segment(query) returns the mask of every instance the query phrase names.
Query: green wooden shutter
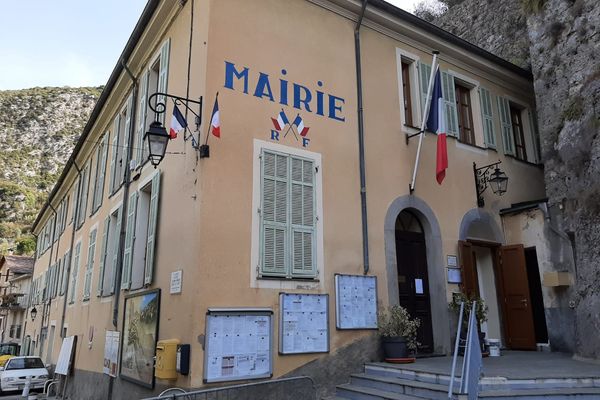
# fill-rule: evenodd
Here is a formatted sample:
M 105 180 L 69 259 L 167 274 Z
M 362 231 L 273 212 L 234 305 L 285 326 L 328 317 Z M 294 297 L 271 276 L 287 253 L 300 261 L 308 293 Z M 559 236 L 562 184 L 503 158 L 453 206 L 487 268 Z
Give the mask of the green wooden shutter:
M 60 294 L 61 296 L 65 294 L 66 289 L 68 282 L 68 278 L 70 258 L 70 253 L 71 252 L 67 251 L 63 259 L 63 270 L 61 286 L 60 290 Z
M 444 101 L 444 113 L 446 121 L 447 135 L 458 137 L 459 133 L 458 122 L 458 118 L 456 104 L 456 99 L 454 77 L 447 73 L 443 72 L 441 73 L 442 89 L 442 93 Z
M 128 168 L 127 161 L 128 157 L 129 147 L 131 144 L 131 126 L 132 122 L 131 120 L 132 114 L 133 100 L 133 96 L 131 93 L 127 100 L 126 116 L 125 117 L 124 132 L 122 133 L 123 139 L 121 159 L 121 169 L 120 171 L 121 175 L 119 179 L 121 183 L 123 182 Z
M 89 300 L 90 297 L 93 268 L 95 253 L 97 231 L 95 228 L 90 234 L 88 250 L 87 266 L 85 274 L 84 287 L 83 300 Z
M 510 111 L 510 105 L 508 99 L 498 96 L 497 98 L 500 117 L 502 133 L 502 137 L 504 153 L 510 155 L 515 155 L 514 138 L 511 120 Z
M 81 248 L 81 241 L 76 245 L 75 249 L 71 274 L 71 282 L 69 292 L 69 297 L 70 295 L 69 302 L 71 304 L 75 302 L 75 298 L 77 283 L 77 277 L 79 268 Z
M 262 255 L 261 274 L 271 276 L 284 276 L 288 275 L 288 188 L 288 157 L 267 151 L 263 151 L 262 157 L 261 182 L 262 203 L 261 208 Z
M 312 161 L 291 157 L 291 200 L 290 204 L 291 212 L 291 220 L 292 276 L 297 277 L 314 277 L 316 273 L 315 250 L 315 213 L 314 166 Z
M 80 182 L 80 199 L 77 222 L 77 228 L 81 227 L 85 221 L 87 209 L 88 194 L 89 182 L 89 161 L 85 166 L 82 173 L 82 178 Z
M 97 295 L 98 297 L 102 296 L 103 287 L 104 283 L 104 279 L 106 259 L 108 246 L 108 234 L 110 226 L 110 215 L 105 218 L 103 226 L 103 232 L 101 245 L 100 252 L 99 276 L 97 290 Z
M 46 295 L 46 299 L 51 299 L 53 296 L 53 290 L 52 292 L 53 286 L 53 282 L 55 271 L 55 265 L 51 265 L 47 272 L 48 272 L 47 297 Z
M 138 192 L 136 191 L 131 194 L 129 199 L 126 231 L 122 273 L 121 288 L 125 290 L 130 289 L 132 277 L 132 254 L 135 235 Z
M 108 149 L 108 133 L 106 133 L 103 138 L 100 145 L 98 168 L 96 185 L 94 201 L 94 212 L 100 207 L 103 201 L 104 187 L 106 168 L 107 157 Z
M 431 71 L 432 66 L 421 62 L 420 61 L 418 65 L 419 69 L 419 78 L 421 98 L 421 115 L 425 107 L 427 96 L 428 88 Z
M 148 80 L 149 74 L 147 69 L 142 76 L 140 82 L 140 88 L 139 105 L 138 107 L 139 111 L 138 113 L 139 117 L 137 129 L 136 156 L 137 165 L 141 165 L 144 161 L 143 159 L 144 137 L 146 130 L 147 101 L 148 93 Z
M 57 290 L 60 268 L 60 258 L 54 266 L 53 265 L 52 281 L 51 298 L 55 298 L 57 294 Z
M 111 153 L 110 175 L 109 190 L 111 194 L 115 191 L 116 187 L 117 161 L 119 145 L 119 132 L 120 116 L 121 115 L 117 114 L 113 123 L 113 135 L 111 143 Z
M 493 120 L 493 110 L 490 91 L 485 88 L 481 87 L 479 89 L 479 96 L 482 116 L 482 120 L 484 136 L 485 143 L 487 147 L 495 149 L 496 148 L 496 144 Z
M 110 294 L 114 294 L 116 289 L 117 269 L 117 264 L 118 256 L 120 249 L 120 238 L 122 222 L 122 205 L 120 205 L 117 212 L 116 226 L 113 241 L 113 258 L 111 264 L 111 279 Z
M 145 264 L 144 275 L 144 284 L 149 285 L 152 283 L 153 275 L 156 241 L 157 225 L 159 206 L 160 190 L 160 173 L 156 173 L 152 179 L 152 184 L 150 204 L 150 209 L 148 223 Z
M 167 93 L 168 81 L 169 58 L 170 48 L 170 39 L 167 39 L 161 48 L 160 57 L 160 66 L 158 84 L 158 92 Z M 158 115 L 158 120 L 164 125 L 165 112 Z M 157 102 L 161 103 L 166 104 L 164 96 L 157 96 Z

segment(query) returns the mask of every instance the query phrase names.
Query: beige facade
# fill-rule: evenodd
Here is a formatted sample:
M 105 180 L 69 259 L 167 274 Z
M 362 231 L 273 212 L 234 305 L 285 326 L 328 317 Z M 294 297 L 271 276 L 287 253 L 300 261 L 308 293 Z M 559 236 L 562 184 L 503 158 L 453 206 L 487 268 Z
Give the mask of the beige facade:
M 186 1 L 149 2 L 142 21 L 123 55 L 134 80 L 118 65 L 59 183 L 33 229 L 39 235 L 32 304 L 40 315 L 24 332 L 35 344 L 31 351 L 56 363 L 62 336 L 78 335 L 74 369 L 102 375 L 105 331 L 123 331 L 125 297 L 149 289 L 161 289 L 158 339 L 176 339 L 191 345 L 190 374 L 159 384 L 194 388 L 203 385 L 205 353 L 198 337 L 205 334 L 205 314 L 209 308 L 254 307 L 273 310 L 273 377 L 292 371 L 323 354 L 277 355 L 279 292 L 329 294 L 329 355 L 373 331 L 366 330 L 336 330 L 334 274 L 364 274 L 359 165 L 357 102 L 354 35 L 359 3 L 347 0 Z M 399 302 L 395 230 L 398 215 L 407 208 L 419 219 L 425 240 L 434 352 L 450 352 L 451 318 L 446 305 L 460 286 L 447 282 L 447 256 L 458 256 L 458 240 L 476 239 L 505 244 L 518 244 L 517 227 L 503 225 L 498 211 L 516 203 L 544 198 L 544 188 L 531 110 L 535 109 L 531 78 L 521 70 L 424 25 L 375 1 L 367 10 L 360 33 L 361 45 L 369 267 L 367 274 L 378 277 L 378 300 L 381 306 Z M 461 138 L 448 137 L 449 170 L 442 185 L 435 182 L 435 135 L 428 133 L 424 139 L 415 193 L 409 194 L 418 137 L 405 144 L 405 136 L 419 131 L 424 64 L 431 64 L 431 50 L 440 50 L 440 68 L 452 90 L 466 89 L 471 112 L 471 145 Z M 165 158 L 157 169 L 144 160 L 141 137 L 155 116 L 146 106 L 149 95 L 158 91 L 205 101 L 199 141 L 205 142 L 215 95 L 218 91 L 222 138 L 209 137 L 210 157 L 201 159 L 183 132 L 169 144 Z M 280 156 L 292 170 L 303 161 L 305 178 L 273 179 L 305 192 L 299 223 L 269 224 L 265 202 L 268 160 Z M 509 179 L 508 191 L 501 198 L 486 190 L 484 208 L 477 208 L 473 167 L 498 162 Z M 518 154 L 509 117 L 507 105 L 520 113 L 526 158 Z M 309 130 L 303 137 L 297 127 L 277 133 L 272 120 L 282 109 L 291 123 L 299 115 Z M 170 294 L 171 272 L 182 270 L 182 293 Z M 268 248 L 271 230 L 281 232 L 283 253 Z M 128 146 L 132 146 L 131 183 L 125 181 Z M 500 335 L 499 310 L 486 328 Z M 170 123 L 172 103 L 168 102 L 163 125 Z M 408 76 L 411 107 L 402 88 Z M 295 192 L 289 196 L 290 218 L 295 209 Z M 191 5 L 194 9 L 192 43 L 190 48 Z M 190 73 L 188 82 L 188 51 L 191 47 Z M 406 124 L 410 112 L 413 126 Z

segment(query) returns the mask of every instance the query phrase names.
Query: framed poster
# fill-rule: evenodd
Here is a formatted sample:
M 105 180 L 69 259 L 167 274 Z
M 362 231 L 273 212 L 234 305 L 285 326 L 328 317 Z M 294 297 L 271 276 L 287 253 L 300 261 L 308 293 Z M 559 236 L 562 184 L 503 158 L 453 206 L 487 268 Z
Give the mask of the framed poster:
M 74 352 L 76 347 L 77 341 L 77 336 L 69 336 L 64 338 L 62 343 L 57 362 L 55 369 L 55 373 L 61 375 L 69 375 L 73 362 L 74 356 Z
M 280 293 L 279 343 L 279 354 L 291 354 L 314 353 L 329 352 L 329 311 L 329 294 L 318 294 Z
M 377 329 L 377 279 L 375 276 L 353 275 L 335 274 L 336 314 L 336 325 L 337 329 Z
M 131 382 L 150 388 L 154 388 L 154 360 L 158 331 L 160 303 L 160 289 L 126 295 L 120 365 L 120 377 Z
M 106 331 L 105 340 L 105 346 L 103 366 L 103 373 L 112 377 L 117 377 L 118 353 L 120 337 L 120 332 L 116 331 Z
M 265 308 L 250 309 L 242 308 L 209 308 L 206 317 L 204 372 L 204 383 L 265 378 L 272 378 L 272 347 L 273 311 Z

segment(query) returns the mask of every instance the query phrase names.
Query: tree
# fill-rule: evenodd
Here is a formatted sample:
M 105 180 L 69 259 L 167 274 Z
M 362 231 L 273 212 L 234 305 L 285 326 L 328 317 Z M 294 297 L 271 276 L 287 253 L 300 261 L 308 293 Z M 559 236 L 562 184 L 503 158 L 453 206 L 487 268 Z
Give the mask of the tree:
M 36 248 L 36 241 L 32 236 L 28 235 L 24 235 L 19 238 L 16 243 L 16 255 L 32 255 Z

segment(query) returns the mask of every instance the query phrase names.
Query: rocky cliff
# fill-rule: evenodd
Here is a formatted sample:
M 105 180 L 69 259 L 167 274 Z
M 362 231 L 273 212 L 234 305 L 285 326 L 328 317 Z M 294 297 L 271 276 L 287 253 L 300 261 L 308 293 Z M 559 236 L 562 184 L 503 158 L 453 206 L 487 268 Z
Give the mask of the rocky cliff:
M 465 0 L 434 21 L 439 26 L 522 67 L 530 67 L 533 73 L 545 174 L 546 187 L 552 219 L 563 239 L 556 241 L 555 268 L 571 271 L 575 277 L 574 286 L 563 293 L 568 310 L 561 316 L 565 331 L 561 333 L 561 349 L 574 351 L 582 357 L 600 358 L 600 341 L 597 334 L 600 330 L 600 216 L 600 96 L 600 1 L 594 0 Z M 564 257 L 565 253 L 574 254 L 575 263 L 572 257 Z
M 0 253 L 13 249 L 20 243 L 20 251 L 27 250 L 26 234 L 40 207 L 46 199 L 74 146 L 100 93 L 101 88 L 36 88 L 20 90 L 0 91 Z

